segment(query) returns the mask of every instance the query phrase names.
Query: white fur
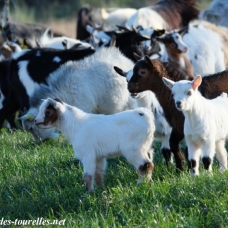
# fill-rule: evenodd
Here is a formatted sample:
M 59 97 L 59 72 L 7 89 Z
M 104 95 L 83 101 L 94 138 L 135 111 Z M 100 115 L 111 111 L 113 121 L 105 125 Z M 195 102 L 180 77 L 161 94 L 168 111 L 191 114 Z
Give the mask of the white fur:
M 64 50 L 65 48 L 62 43 L 63 41 L 67 41 L 67 43 L 69 46 L 69 48 L 71 48 L 76 44 L 80 43 L 81 45 L 78 47 L 83 48 L 87 48 L 92 47 L 91 45 L 85 42 L 71 38 L 63 36 L 61 37 L 55 37 L 55 38 L 48 36 L 45 32 L 44 34 L 40 39 L 40 43 L 41 47 L 51 48 Z
M 35 90 L 35 89 L 39 87 L 38 83 L 34 82 L 30 76 L 29 75 L 27 71 L 27 69 L 28 61 L 20 61 L 18 64 L 19 70 L 18 72 L 19 78 L 21 82 L 26 90 L 28 96 L 31 96 Z
M 69 62 L 63 65 L 48 77 L 47 82 L 48 85 L 40 85 L 40 89 L 34 94 L 35 99 L 38 96 L 44 99 L 50 96 L 54 98 L 56 97 L 69 104 L 77 107 L 89 113 L 98 113 L 111 114 L 130 109 L 135 108 L 135 102 L 131 97 L 127 89 L 127 83 L 125 78 L 119 76 L 113 69 L 114 63 L 126 71 L 132 69 L 134 65 L 132 61 L 123 56 L 117 48 L 111 47 L 113 48 L 103 48 L 99 50 L 94 54 L 85 58 L 82 60 L 73 62 Z M 22 123 L 26 130 L 33 128 L 33 131 L 37 131 L 37 135 L 43 140 L 45 139 L 42 132 L 34 126 L 33 122 L 30 123 L 25 117 Z M 27 113 L 36 116 L 38 111 L 36 107 L 31 107 Z M 48 90 L 48 94 L 43 95 L 42 89 Z
M 15 52 L 19 52 L 22 51 L 21 47 L 16 43 L 11 41 L 7 41 L 5 42 L 1 45 L 5 48 L 7 48 L 9 45 L 14 47 L 15 48 Z
M 163 148 L 170 149 L 169 142 L 169 140 L 172 128 L 170 126 L 166 120 L 164 116 L 164 112 L 154 93 L 150 91 L 143 91 L 145 92 L 138 93 L 136 97 L 135 96 L 137 103 L 137 107 L 146 107 L 152 111 L 154 115 L 155 119 L 155 124 L 156 128 L 154 137 L 159 141 L 161 141 L 161 149 Z
M 131 27 L 133 26 L 135 28 L 138 26 L 142 26 L 145 30 L 146 28 L 161 29 L 167 29 L 167 25 L 163 18 L 155 11 L 152 9 L 145 7 L 146 8 L 141 8 L 134 14 L 132 16 L 126 23 L 126 26 Z
M 152 157 L 149 158 L 148 153 L 152 156 L 151 151 L 151 144 L 153 140 L 153 136 L 155 127 L 153 114 L 146 108 L 139 108 L 112 115 L 99 115 L 86 113 L 75 107 L 48 99 L 41 104 L 38 115 L 35 120 L 36 124 L 41 128 L 57 127 L 66 137 L 71 143 L 74 150 L 75 158 L 79 159 L 82 162 L 84 170 L 84 176 L 89 175 L 92 179 L 92 184 L 95 176 L 98 171 L 103 174 L 105 170 L 104 161 L 106 157 L 114 157 L 122 155 L 137 169 L 146 163 L 151 163 Z M 57 121 L 53 124 L 43 125 L 45 113 L 45 111 L 50 102 L 52 103 L 57 112 Z M 89 191 L 93 190 L 93 183 L 92 185 Z M 141 180 L 141 175 L 138 176 Z
M 138 10 L 131 8 L 124 8 L 122 9 L 118 9 L 110 13 L 109 14 L 104 23 L 105 27 L 116 29 L 117 28 L 116 25 L 124 25 L 124 23 Z
M 146 28 L 144 29 L 140 29 L 139 32 L 140 35 L 145 36 L 150 38 L 154 32 L 154 29 L 152 28 Z M 149 51 L 151 48 L 151 40 L 145 40 L 147 41 L 142 41 L 142 44 L 144 49 Z
M 172 36 L 177 46 L 178 50 L 179 50 L 184 53 L 186 53 L 188 49 L 188 47 L 184 42 L 181 36 L 178 32 L 174 31 L 173 33 L 172 31 Z
M 13 54 L 12 58 L 15 59 L 17 59 L 22 56 L 27 52 L 29 51 L 29 49 L 25 49 L 25 50 L 20 51 L 22 52 L 13 53 Z
M 163 78 L 164 82 L 170 87 L 171 87 L 176 106 L 181 111 L 182 111 L 185 117 L 184 128 L 184 132 L 186 141 L 188 148 L 189 157 L 188 158 L 189 161 L 194 160 L 196 161 L 196 166 L 192 170 L 194 175 L 199 175 L 199 162 L 200 156 L 202 159 L 210 157 L 211 161 L 208 171 L 212 171 L 212 164 L 215 152 L 220 163 L 220 167 L 221 171 L 225 171 L 227 168 L 227 153 L 225 147 L 225 140 L 228 136 L 228 100 L 226 92 L 214 99 L 210 100 L 203 97 L 198 90 L 199 82 L 194 88 L 193 84 L 201 77 L 199 76 L 191 82 L 185 80 L 174 83 L 173 81 Z M 182 102 L 180 103 L 178 107 L 178 102 Z M 189 95 L 188 93 L 192 93 Z
M 101 40 L 103 44 L 102 46 L 103 46 L 108 43 L 111 39 L 112 38 L 108 35 L 107 35 L 105 31 L 99 31 L 95 28 L 89 25 L 86 25 L 86 29 L 88 33 L 89 32 L 91 36 L 90 37 L 90 43 L 93 44 L 94 44 L 95 48 L 99 43 Z
M 56 56 L 53 58 L 53 62 L 60 62 L 61 61 L 60 57 Z

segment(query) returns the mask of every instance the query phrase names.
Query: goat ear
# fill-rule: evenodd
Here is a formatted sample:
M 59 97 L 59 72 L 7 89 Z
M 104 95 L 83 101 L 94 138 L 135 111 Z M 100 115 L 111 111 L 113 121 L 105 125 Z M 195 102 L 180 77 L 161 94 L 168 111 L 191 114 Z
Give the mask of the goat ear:
M 175 82 L 171 80 L 164 77 L 162 77 L 162 79 L 164 83 L 168 88 L 172 89 L 172 88 L 175 83 Z
M 165 32 L 165 30 L 163 29 L 159 30 L 161 29 L 157 29 L 156 31 L 155 29 L 152 35 L 152 37 L 157 37 L 162 36 Z
M 157 37 L 153 37 L 158 41 L 161 41 L 159 42 L 165 43 L 166 40 L 165 37 L 161 37 L 155 36 Z
M 150 58 L 148 57 L 150 56 L 145 55 L 144 58 L 147 63 L 151 65 L 153 65 Z
M 81 43 L 77 43 L 73 45 L 70 49 L 76 49 L 81 46 L 83 45 Z
M 35 40 L 37 47 L 38 48 L 42 48 L 41 44 L 40 43 L 36 38 Z
M 59 103 L 63 103 L 58 99 L 57 98 L 55 99 L 48 98 L 48 101 L 51 106 L 55 109 L 59 109 Z
M 126 27 L 118 25 L 116 25 L 119 30 L 124 31 L 128 31 L 130 30 Z
M 115 47 L 116 45 L 116 36 L 114 34 L 111 38 L 110 45 L 110 47 Z
M 178 33 L 182 36 L 184 36 L 187 32 L 188 34 L 188 31 L 189 27 L 187 26 L 183 27 L 182 29 L 178 30 Z
M 87 24 L 86 26 L 86 30 L 89 34 L 93 34 L 93 33 L 95 29 L 91 26 Z
M 128 72 L 125 72 L 121 69 L 115 66 L 114 65 L 114 70 L 120 75 L 124 77 L 126 77 L 127 73 Z
M 137 61 L 138 60 L 141 59 L 141 55 L 140 57 L 137 53 L 133 52 L 133 55 Z
M 133 38 L 135 42 L 140 42 L 150 40 L 150 37 L 149 36 L 141 35 L 137 33 L 138 34 L 135 34 Z
M 62 44 L 65 50 L 69 49 L 70 48 L 70 44 L 69 44 L 68 40 L 64 39 L 62 42 Z
M 198 88 L 202 81 L 202 78 L 199 74 L 192 82 L 192 88 L 195 90 Z
M 60 100 L 61 99 L 56 98 L 54 100 L 62 104 L 64 103 Z

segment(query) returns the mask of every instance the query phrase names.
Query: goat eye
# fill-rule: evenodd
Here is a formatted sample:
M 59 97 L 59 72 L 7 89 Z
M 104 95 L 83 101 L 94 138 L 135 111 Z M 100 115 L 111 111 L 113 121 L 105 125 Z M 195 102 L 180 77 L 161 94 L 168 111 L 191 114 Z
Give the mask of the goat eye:
M 145 74 L 145 70 L 140 70 L 141 75 L 142 74 Z
M 190 96 L 192 95 L 192 92 L 190 91 L 188 91 L 187 95 Z
M 175 43 L 171 43 L 170 45 L 173 49 L 174 48 L 176 47 Z
M 45 113 L 45 117 L 46 117 L 50 116 L 51 112 L 48 110 L 46 110 Z

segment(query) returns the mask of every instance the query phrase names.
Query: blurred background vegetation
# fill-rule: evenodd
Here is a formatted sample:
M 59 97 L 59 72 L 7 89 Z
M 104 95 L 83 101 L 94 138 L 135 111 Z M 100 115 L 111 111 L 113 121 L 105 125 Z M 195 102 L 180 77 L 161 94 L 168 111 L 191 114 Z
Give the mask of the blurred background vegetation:
M 51 19 L 56 19 L 71 18 L 76 16 L 78 11 L 80 7 L 87 3 L 97 7 L 127 7 L 138 8 L 154 4 L 160 0 L 142 0 L 138 1 L 132 0 L 11 0 L 11 11 L 18 21 L 25 21 L 30 20 L 40 22 L 44 22 Z M 210 4 L 211 0 L 197 0 L 199 8 L 205 8 Z
M 35 22 L 50 26 L 54 29 L 59 32 L 63 31 L 63 34 L 73 37 L 75 36 L 76 20 L 78 10 L 84 5 L 87 4 L 98 7 L 127 7 L 138 8 L 146 6 L 152 5 L 158 2 L 160 0 L 142 0 L 138 1 L 134 0 L 10 0 L 10 8 L 11 20 L 21 22 L 27 23 L 31 23 Z M 197 4 L 200 9 L 207 8 L 210 4 L 212 0 L 197 0 Z M 4 4 L 4 0 L 0 0 L 0 6 Z

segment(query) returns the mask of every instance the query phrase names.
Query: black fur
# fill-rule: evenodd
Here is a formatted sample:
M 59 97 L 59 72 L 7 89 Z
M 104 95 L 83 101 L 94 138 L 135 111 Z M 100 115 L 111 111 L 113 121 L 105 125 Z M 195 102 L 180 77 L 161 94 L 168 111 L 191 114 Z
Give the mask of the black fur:
M 8 61 L 0 62 L 1 78 L 1 89 L 5 97 L 5 99 L 3 103 L 3 107 L 0 111 L 0 127 L 2 127 L 4 120 L 10 117 L 12 120 L 12 116 L 15 116 L 15 112 L 19 109 L 23 111 L 25 106 L 25 108 L 29 109 L 29 98 L 24 87 L 19 78 L 19 72 L 20 68 L 19 63 L 22 61 L 28 61 L 27 70 L 29 75 L 33 81 L 39 84 L 42 83 L 47 84 L 46 81 L 47 77 L 53 72 L 57 70 L 60 66 L 68 61 L 73 60 L 79 60 L 94 53 L 95 51 L 89 48 L 87 49 L 73 50 L 75 49 L 63 50 L 52 49 L 46 48 L 48 49 L 36 49 L 30 50 L 21 55 L 18 59 L 13 59 L 12 61 Z M 60 62 L 53 62 L 53 60 L 56 56 L 60 58 Z M 11 124 L 15 127 L 14 126 L 11 120 Z M 39 55 L 36 54 L 39 52 Z
M 210 165 L 212 161 L 210 157 L 203 157 L 202 159 L 204 166 L 205 169 L 208 170 Z

